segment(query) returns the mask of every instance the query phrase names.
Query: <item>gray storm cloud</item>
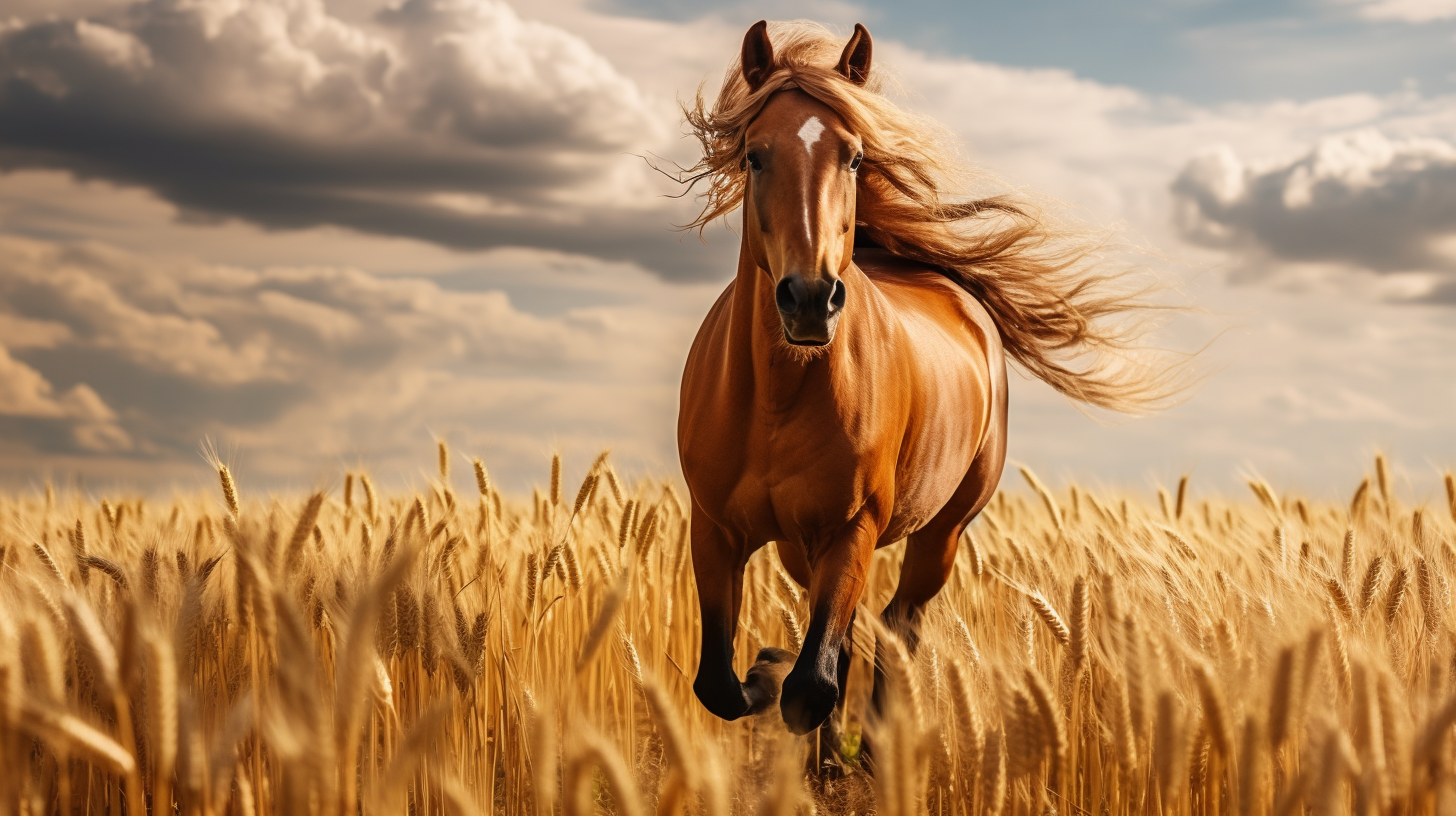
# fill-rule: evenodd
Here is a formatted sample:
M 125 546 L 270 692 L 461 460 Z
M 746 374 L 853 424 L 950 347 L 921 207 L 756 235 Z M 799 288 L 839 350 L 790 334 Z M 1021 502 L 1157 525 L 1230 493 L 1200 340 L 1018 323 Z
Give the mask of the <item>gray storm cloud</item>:
M 502 0 L 410 0 L 378 14 L 371 26 L 355 26 L 328 14 L 321 0 L 149 0 L 93 20 L 59 19 L 0 27 L 0 168 L 46 167 L 150 188 L 195 217 L 238 217 L 275 229 L 335 224 L 367 232 L 416 238 L 455 248 L 534 247 L 635 262 L 669 277 L 704 277 L 732 270 L 716 253 L 687 247 L 669 230 L 672 217 L 627 154 L 656 149 L 671 130 L 661 111 L 586 42 L 556 27 L 524 20 Z
M 91 453 L 109 453 L 129 451 L 134 447 L 132 438 L 116 421 L 116 415 L 87 384 L 76 384 L 62 394 L 39 372 L 13 357 L 5 346 L 0 345 L 0 429 L 34 439 L 53 437 L 63 446 Z
M 1338 263 L 1377 272 L 1456 272 L 1456 146 L 1436 138 L 1393 140 L 1372 129 L 1323 139 L 1309 153 L 1292 162 L 1268 167 L 1248 167 L 1228 148 L 1208 152 L 1188 162 L 1171 186 L 1178 205 L 1178 224 L 1185 238 L 1206 245 L 1255 253 L 1279 261 Z

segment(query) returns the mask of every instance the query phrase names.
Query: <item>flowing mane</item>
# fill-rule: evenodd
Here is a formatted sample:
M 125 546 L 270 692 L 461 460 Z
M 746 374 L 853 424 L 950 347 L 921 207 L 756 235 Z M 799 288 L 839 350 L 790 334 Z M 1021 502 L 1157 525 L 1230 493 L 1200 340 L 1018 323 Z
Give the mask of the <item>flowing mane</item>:
M 744 133 L 770 97 L 782 89 L 797 88 L 835 110 L 863 141 L 864 158 L 857 180 L 856 232 L 897 255 L 932 266 L 979 300 L 993 316 L 1006 352 L 1021 367 L 1075 401 L 1123 412 L 1139 413 L 1169 404 L 1183 389 L 1174 369 L 1146 363 L 1140 341 L 1149 330 L 1148 310 L 1160 308 L 1113 285 L 1119 268 L 1105 259 L 1106 237 L 1055 224 L 1030 201 L 1011 194 L 954 202 L 951 185 L 977 176 L 957 161 L 942 125 L 899 108 L 883 95 L 875 75 L 863 88 L 848 81 L 835 68 L 844 41 L 816 23 L 796 22 L 772 24 L 773 70 L 757 91 L 750 92 L 737 60 L 729 67 L 717 98 L 709 109 L 700 88 L 692 105 L 684 105 L 685 118 L 703 147 L 703 157 L 687 173 L 708 183 L 704 207 L 688 228 L 702 228 L 741 205 L 746 185 Z

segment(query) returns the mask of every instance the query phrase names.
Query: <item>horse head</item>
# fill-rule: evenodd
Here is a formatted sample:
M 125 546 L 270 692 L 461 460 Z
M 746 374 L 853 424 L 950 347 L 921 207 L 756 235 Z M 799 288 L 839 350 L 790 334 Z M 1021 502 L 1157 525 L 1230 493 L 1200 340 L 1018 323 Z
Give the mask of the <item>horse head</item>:
M 849 296 L 841 276 L 852 260 L 856 202 L 856 174 L 864 157 L 862 141 L 831 107 L 792 86 L 773 93 L 745 133 L 743 168 L 747 174 L 744 218 L 746 245 L 757 266 L 769 274 L 786 341 L 794 346 L 819 347 L 831 342 Z M 775 69 L 773 48 L 762 20 L 749 29 L 743 44 L 741 62 L 743 77 L 751 92 L 758 92 Z M 858 24 L 839 61 L 838 70 L 849 81 L 863 86 L 870 71 L 871 41 L 868 31 Z

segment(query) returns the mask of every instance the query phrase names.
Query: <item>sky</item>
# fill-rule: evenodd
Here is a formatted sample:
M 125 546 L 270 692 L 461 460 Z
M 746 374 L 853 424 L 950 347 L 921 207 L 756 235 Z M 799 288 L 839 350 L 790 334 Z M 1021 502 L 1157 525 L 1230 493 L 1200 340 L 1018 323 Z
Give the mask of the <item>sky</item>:
M 696 208 L 640 157 L 692 163 L 698 147 L 684 135 L 679 101 L 714 89 L 749 24 L 764 16 L 815 19 L 846 35 L 860 21 L 875 35 L 875 68 L 898 103 L 943 122 L 967 160 L 1001 185 L 1054 202 L 1062 216 L 1114 233 L 1190 312 L 1172 320 L 1159 340 L 1171 349 L 1199 349 L 1200 385 L 1183 404 L 1148 418 L 1089 417 L 1041 384 L 1012 374 L 1010 456 L 1050 479 L 1145 490 L 1190 472 L 1195 490 L 1235 491 L 1248 474 L 1323 498 L 1346 499 L 1382 450 L 1412 498 L 1435 499 L 1439 474 L 1456 460 L 1456 0 L 1344 0 L 1130 3 L 793 0 L 775 5 L 691 0 L 144 0 L 0 0 L 0 484 L 25 488 L 49 479 L 86 488 L 156 493 L 210 485 L 204 444 L 223 451 L 245 487 L 276 491 L 338 484 L 343 469 L 366 468 L 387 485 L 428 479 L 437 438 L 462 457 L 481 456 L 498 482 L 517 492 L 544 480 L 554 450 L 576 476 L 606 447 L 625 473 L 674 475 L 677 380 L 697 324 L 735 270 L 733 223 L 696 235 L 676 230 Z

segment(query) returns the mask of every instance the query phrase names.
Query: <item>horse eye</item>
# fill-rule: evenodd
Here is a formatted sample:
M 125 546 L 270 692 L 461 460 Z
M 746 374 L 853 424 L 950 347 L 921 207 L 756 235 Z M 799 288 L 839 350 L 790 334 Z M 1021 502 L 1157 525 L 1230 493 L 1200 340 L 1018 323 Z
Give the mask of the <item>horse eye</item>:
M 863 152 L 861 151 L 854 156 L 849 165 L 849 168 L 851 172 L 857 171 L 861 164 L 863 159 Z
M 753 171 L 757 172 L 762 170 L 762 164 L 756 152 L 751 151 L 746 154 L 746 163 Z

